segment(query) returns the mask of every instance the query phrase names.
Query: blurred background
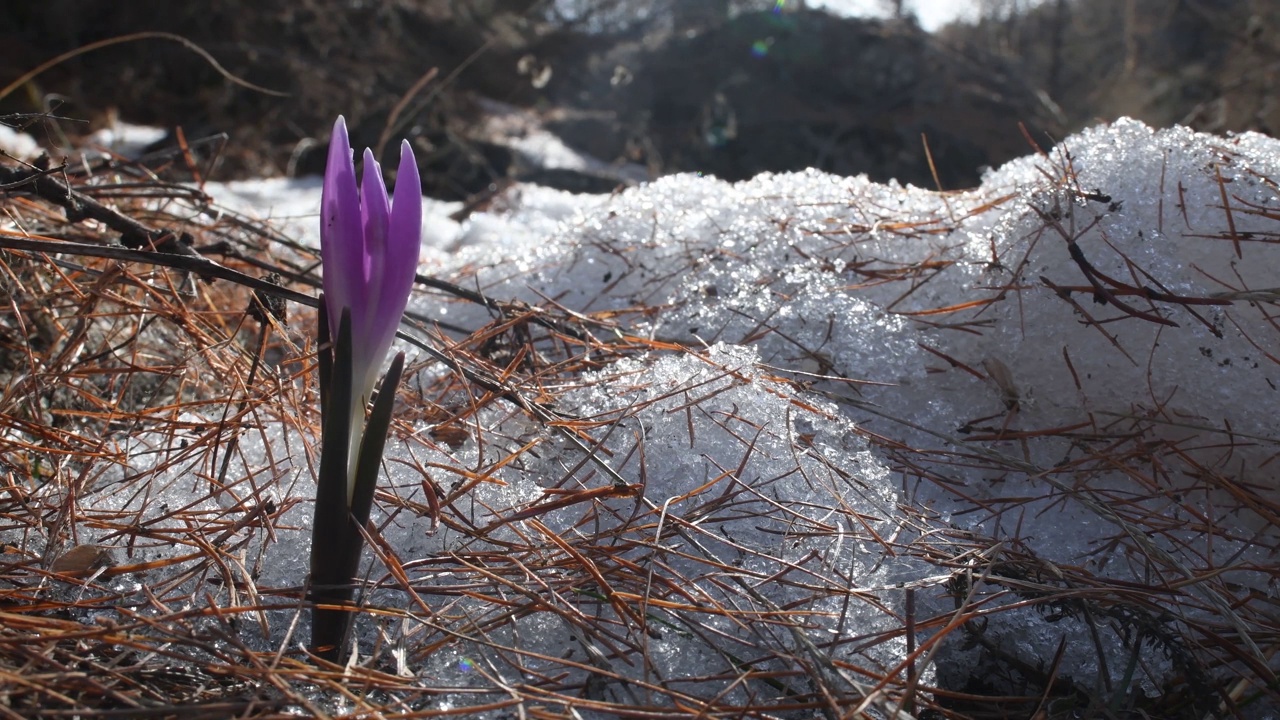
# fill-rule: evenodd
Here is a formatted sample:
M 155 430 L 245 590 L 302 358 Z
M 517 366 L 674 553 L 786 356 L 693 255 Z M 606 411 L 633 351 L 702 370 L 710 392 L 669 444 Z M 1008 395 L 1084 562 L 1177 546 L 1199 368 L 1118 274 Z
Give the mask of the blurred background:
M 735 181 L 765 171 L 818 169 L 943 189 L 973 187 L 983 171 L 1089 125 L 1127 115 L 1159 127 L 1179 123 L 1218 133 L 1255 130 L 1271 134 L 1280 122 L 1275 90 L 1280 61 L 1280 3 L 1268 0 L 375 0 L 224 0 L 179 4 L 166 0 L 10 0 L 0 5 L 0 87 L 47 60 L 88 44 L 141 31 L 165 31 L 189 38 L 238 78 L 288 95 L 267 95 L 231 82 L 199 55 L 178 42 L 155 38 L 115 44 L 72 57 L 20 85 L 0 101 L 0 114 L 49 113 L 63 120 L 24 116 L 7 120 L 54 146 L 122 121 L 176 130 L 206 158 L 215 179 L 318 173 L 334 116 L 346 114 L 356 146 L 376 146 L 385 138 L 410 137 L 417 147 L 429 195 L 466 200 L 518 179 L 576 191 L 608 192 L 622 184 L 673 172 L 702 172 Z M 548 136 L 599 163 L 548 161 Z

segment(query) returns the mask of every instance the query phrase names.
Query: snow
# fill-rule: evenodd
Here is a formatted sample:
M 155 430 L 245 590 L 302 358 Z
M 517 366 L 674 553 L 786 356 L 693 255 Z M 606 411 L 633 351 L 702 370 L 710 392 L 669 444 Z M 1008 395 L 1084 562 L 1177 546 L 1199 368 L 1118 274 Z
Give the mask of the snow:
M 537 114 L 509 104 L 487 99 L 478 99 L 478 105 L 484 112 L 478 134 L 510 148 L 514 155 L 517 169 L 566 170 L 582 171 L 604 178 L 612 178 L 622 185 L 647 180 L 649 175 L 645 167 L 632 163 L 608 163 L 571 148 L 558 136 L 546 129 Z
M 980 4 L 969 0 L 907 0 L 904 5 L 906 11 L 913 14 L 924 29 L 933 32 L 953 22 L 973 22 L 979 18 Z M 891 4 L 876 0 L 811 0 L 808 5 L 816 9 L 823 9 L 836 15 L 859 17 L 890 17 Z M 784 0 L 778 5 L 786 5 Z
M 27 161 L 34 160 L 39 154 L 40 150 L 39 145 L 31 135 L 17 130 L 4 122 L 0 122 L 0 151 L 20 160 Z
M 323 181 L 317 176 L 296 178 L 271 178 L 240 181 L 229 183 L 208 183 L 204 191 L 218 202 L 212 219 L 217 220 L 219 211 L 242 215 L 257 221 L 265 221 L 284 236 L 300 240 L 314 247 L 318 247 L 317 205 Z M 440 259 L 444 256 L 442 251 L 452 246 L 457 239 L 462 227 L 450 216 L 461 209 L 463 203 L 439 201 L 428 198 L 424 201 L 423 224 L 423 257 Z
M 170 134 L 165 129 L 116 121 L 109 126 L 100 129 L 91 134 L 89 141 L 91 147 L 100 148 L 127 158 L 136 158 L 142 155 L 147 148 L 165 139 Z
M 574 377 L 547 376 L 559 388 L 553 429 L 503 401 L 467 414 L 465 392 L 437 398 L 472 430 L 457 446 L 425 441 L 440 417 L 409 409 L 388 448 L 388 475 L 374 520 L 438 622 L 452 625 L 457 640 L 407 658 L 407 670 L 444 688 L 523 682 L 565 670 L 567 656 L 611 679 L 600 693 L 613 702 L 657 702 L 654 684 L 730 705 L 766 701 L 771 686 L 734 683 L 735 658 L 752 658 L 783 677 L 813 651 L 838 664 L 901 673 L 908 658 L 903 623 L 908 590 L 926 645 L 966 598 L 985 615 L 981 643 L 946 639 L 921 679 L 963 686 L 965 672 L 986 672 L 984 644 L 1042 670 L 1062 651 L 1057 673 L 1085 687 L 1120 684 L 1131 669 L 1141 692 L 1154 693 L 1178 674 L 1203 622 L 1254 633 L 1259 616 L 1222 608 L 1275 592 L 1264 569 L 1273 562 L 1277 525 L 1262 499 L 1275 494 L 1267 463 L 1276 451 L 1278 234 L 1280 143 L 1258 134 L 1218 137 L 1120 120 L 991 171 L 976 190 L 950 194 L 810 172 L 764 175 L 737 184 L 693 175 L 670 176 L 611 196 L 582 196 L 522 185 L 458 223 L 455 204 L 429 206 L 421 271 L 505 301 L 554 306 L 616 322 L 617 340 L 648 347 Z M 242 435 L 233 476 L 253 478 L 289 508 L 270 538 L 256 538 L 253 582 L 262 587 L 300 586 L 306 576 L 313 480 L 305 449 L 318 439 L 283 415 Z M 189 480 L 190 464 L 160 462 L 168 438 L 141 436 L 126 475 L 158 469 L 148 497 L 90 493 L 77 499 L 85 516 L 154 512 L 163 505 L 244 509 L 245 486 L 221 495 Z M 281 222 L 281 231 L 314 245 L 318 180 L 236 182 L 206 189 L 223 204 Z M 358 624 L 363 652 L 384 641 L 412 644 L 429 635 L 413 601 L 388 580 L 370 601 L 410 615 Z M 540 601 L 508 619 L 483 593 L 502 593 L 447 557 L 538 576 Z M 456 327 L 481 328 L 492 320 L 492 310 L 437 293 L 420 293 L 409 311 Z M 601 578 L 620 582 L 620 567 L 643 567 L 649 586 L 608 586 L 574 569 L 553 536 L 580 548 L 614 545 Z M 1079 578 L 1180 589 L 1127 604 L 1087 605 Z M 592 636 L 582 614 L 614 618 L 619 604 L 658 619 L 650 633 Z M 610 485 L 639 487 L 502 524 L 495 521 L 541 502 Z M 446 495 L 457 491 L 454 525 L 428 516 L 422 469 Z M 862 692 L 865 677 L 831 671 L 837 692 Z M 246 642 L 272 647 L 284 641 L 283 621 Z M 719 606 L 757 615 L 750 625 L 708 610 Z M 1112 299 L 1097 302 L 1081 257 Z M 386 567 L 366 550 L 371 581 L 385 580 Z M 493 647 L 520 647 L 534 654 L 516 663 Z M 159 543 L 134 550 L 142 558 L 175 554 Z M 409 388 L 445 373 L 429 363 Z M 469 702 L 462 692 L 440 699 L 439 710 Z M 608 648 L 643 647 L 643 663 Z M 1151 289 L 1167 299 L 1150 299 L 1124 286 Z
M 807 385 L 793 397 L 916 447 L 979 452 L 1025 470 L 992 477 L 990 468 L 967 468 L 944 461 L 925 464 L 946 478 L 946 487 L 917 481 L 896 491 L 969 531 L 1016 541 L 1046 563 L 1082 565 L 1104 577 L 1138 582 L 1156 570 L 1186 574 L 1231 562 L 1227 575 L 1247 587 L 1263 579 L 1248 567 L 1270 563 L 1275 531 L 1266 514 L 1231 504 L 1229 486 L 1191 503 L 1213 529 L 1192 529 L 1183 492 L 1194 483 L 1176 476 L 1213 468 L 1239 482 L 1268 482 L 1262 468 L 1275 451 L 1273 398 L 1276 346 L 1267 291 L 1264 304 L 1199 305 L 1150 304 L 1131 294 L 1120 300 L 1170 324 L 1132 318 L 1096 302 L 1067 246 L 1071 237 L 1097 271 L 1125 283 L 1178 296 L 1212 300 L 1273 287 L 1280 272 L 1275 220 L 1280 144 L 1253 134 L 1224 139 L 1122 121 L 1073 136 L 1047 157 L 1029 156 L 988 174 L 979 190 L 950 195 L 810 172 L 762 176 L 736 185 L 691 175 L 665 178 L 596 206 L 595 198 L 555 234 L 556 241 L 512 254 L 501 235 L 486 235 L 486 220 L 463 229 L 468 242 L 455 267 L 480 268 L 470 283 L 493 297 L 554 300 L 579 312 L 617 311 L 639 305 L 664 308 L 633 331 L 664 342 L 751 348 L 764 368 Z M 1089 683 L 1098 671 L 1095 647 L 1079 622 L 1045 623 L 1032 611 L 994 616 L 988 635 L 1014 638 L 1004 649 L 1032 665 L 1054 656 L 1059 641 L 1067 642 L 1061 675 Z M 1103 446 L 1087 436 L 1121 427 L 1177 449 L 1169 477 L 1146 478 L 1134 467 L 1094 467 L 1088 457 Z M 1104 543 L 1139 519 L 1165 516 L 1189 524 L 1162 532 L 1155 563 L 1125 558 L 1129 542 L 1106 551 Z M 874 484 L 891 484 L 884 457 L 836 445 L 830 460 Z M 647 470 L 650 479 L 707 467 L 707 450 L 662 445 L 668 464 Z M 774 428 L 782 416 L 771 392 L 757 392 L 758 403 L 735 402 L 736 413 L 764 428 Z M 1046 483 L 1063 464 L 1088 466 L 1069 482 L 1087 481 L 1086 501 L 1072 499 L 1073 488 Z M 1125 672 L 1125 653 L 1116 628 L 1103 628 L 1112 682 Z M 1143 668 L 1147 687 L 1158 687 L 1173 667 L 1158 656 Z M 1074 427 L 1079 431 L 1000 442 L 999 432 Z M 903 522 L 886 502 L 854 506 L 892 525 Z M 1190 603 L 1221 603 L 1221 587 L 1197 588 Z M 480 312 L 448 307 L 451 323 L 480 322 Z M 831 499 L 810 492 L 778 493 L 831 509 Z M 1073 307 L 1039 279 L 1075 289 Z M 601 392 L 639 403 L 635 394 L 607 384 Z M 687 380 L 691 367 L 664 373 L 669 384 Z M 993 514 L 981 507 L 1009 500 L 1017 509 Z M 1229 221 L 1224 211 L 1219 176 L 1235 208 Z M 929 312 L 980 300 L 972 309 L 934 315 Z M 1228 450 L 1216 442 L 1237 435 L 1249 439 Z M 437 302 L 415 304 L 420 313 L 444 312 Z M 1105 324 L 1085 322 L 1077 307 Z M 1231 222 L 1243 257 L 1235 255 Z

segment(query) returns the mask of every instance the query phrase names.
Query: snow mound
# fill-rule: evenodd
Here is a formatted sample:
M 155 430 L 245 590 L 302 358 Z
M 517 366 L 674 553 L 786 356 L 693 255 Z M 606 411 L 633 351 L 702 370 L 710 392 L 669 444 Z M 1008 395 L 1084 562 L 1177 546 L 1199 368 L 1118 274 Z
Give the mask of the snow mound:
M 887 716 L 905 699 L 946 704 L 929 689 L 1039 697 L 1064 684 L 1136 706 L 1181 692 L 1201 715 L 1262 690 L 1271 672 L 1278 496 L 1269 465 L 1280 437 L 1273 409 L 1280 356 L 1275 307 L 1280 297 L 1280 142 L 1254 134 L 1224 138 L 1121 120 L 990 172 L 979 189 L 947 194 L 813 172 L 767 175 L 736 184 L 692 175 L 674 176 L 602 198 L 520 186 L 458 223 L 437 207 L 422 272 L 451 284 L 415 294 L 406 330 L 436 355 L 414 349 L 379 492 L 356 639 L 361 663 L 442 689 L 408 708 L 446 710 L 505 699 L 514 687 L 556 706 L 606 713 L 624 706 L 803 717 L 826 708 L 878 707 Z M 192 438 L 235 434 L 214 457 L 175 450 L 176 434 L 134 432 L 74 497 L 51 484 L 30 490 L 75 505 L 80 540 L 116 548 L 136 570 L 116 576 L 113 591 L 149 607 L 174 595 L 195 606 L 275 596 L 294 609 L 307 569 L 317 422 L 311 369 L 294 358 L 268 372 L 275 396 L 238 415 L 219 404 L 181 417 Z M 319 202 L 315 186 L 261 183 L 222 188 L 256 213 L 302 218 Z M 149 538 L 184 537 L 219 514 L 218 537 L 235 560 L 196 567 L 165 541 L 124 543 L 125 528 L 145 527 Z M 239 627 L 236 644 L 295 652 L 306 616 L 276 608 Z M 0 539 L 30 555 L 48 554 L 44 540 L 2 529 Z
M 478 222 L 462 228 L 468 247 L 453 264 L 488 295 L 612 317 L 648 307 L 625 330 L 658 342 L 697 348 L 713 343 L 748 346 L 806 402 L 833 402 L 873 440 L 873 455 L 891 469 L 900 501 L 935 514 L 956 537 L 981 538 L 1009 557 L 987 559 L 1004 579 L 969 599 L 998 605 L 1030 602 L 1038 611 L 993 613 L 985 632 L 1003 652 L 1042 668 L 1062 644 L 1066 651 L 1059 675 L 1090 686 L 1105 669 L 1107 683 L 1120 683 L 1138 656 L 1140 687 L 1153 692 L 1196 663 L 1189 648 L 1207 640 L 1208 624 L 1220 623 L 1258 663 L 1266 662 L 1248 637 L 1275 620 L 1229 609 L 1251 593 L 1271 593 L 1269 565 L 1275 545 L 1274 485 L 1266 468 L 1279 438 L 1268 398 L 1276 396 L 1277 347 L 1273 307 L 1277 299 L 1280 142 L 1256 134 L 1221 139 L 1180 128 L 1160 131 L 1126 120 L 1075 135 L 1047 154 L 1028 156 L 989 173 L 978 190 L 947 194 L 809 172 L 762 176 L 735 185 L 693 175 L 666 178 L 598 204 L 594 198 L 545 242 L 512 254 Z M 1159 602 L 1100 607 L 1056 597 L 1114 582 L 1183 588 Z M 482 312 L 426 299 L 415 308 L 426 315 L 446 312 L 451 323 L 482 322 Z M 952 588 L 938 588 L 931 611 L 954 611 Z M 673 449 L 671 463 L 705 468 L 705 460 Z

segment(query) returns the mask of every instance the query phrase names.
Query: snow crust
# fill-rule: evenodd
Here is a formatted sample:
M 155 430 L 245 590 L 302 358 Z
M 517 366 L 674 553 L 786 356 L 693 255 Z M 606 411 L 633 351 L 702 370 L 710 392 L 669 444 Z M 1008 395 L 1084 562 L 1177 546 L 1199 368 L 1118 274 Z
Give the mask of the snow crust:
M 767 370 L 793 380 L 792 391 L 806 402 L 835 404 L 843 418 L 918 448 L 999 456 L 1024 472 L 1000 472 L 948 462 L 933 463 L 940 482 L 894 483 L 882 451 L 854 464 L 849 450 L 832 462 L 853 467 L 900 493 L 898 501 L 930 509 L 956 528 L 1017 543 L 1044 561 L 1083 567 L 1101 577 L 1139 581 L 1153 570 L 1110 541 L 1135 530 L 1137 518 L 1168 517 L 1158 543 L 1160 571 L 1176 574 L 1229 564 L 1228 577 L 1270 594 L 1266 579 L 1249 568 L 1272 562 L 1276 530 L 1266 517 L 1230 504 L 1231 482 L 1274 486 L 1265 465 L 1275 451 L 1276 338 L 1271 316 L 1280 261 L 1275 242 L 1280 143 L 1261 135 L 1216 138 L 1181 128 L 1159 131 L 1124 119 L 1071 137 L 1049 154 L 1028 156 L 989 173 L 977 190 L 949 195 L 815 172 L 767 175 L 736 184 L 690 175 L 665 178 L 598 204 L 595 197 L 549 241 L 511 253 L 504 228 L 488 218 L 463 225 L 456 267 L 474 268 L 474 284 L 492 296 L 537 303 L 544 297 L 580 312 L 614 311 L 641 305 L 664 308 L 635 331 L 666 342 L 751 347 Z M 989 632 L 1005 650 L 1035 666 L 1066 645 L 1061 674 L 1089 685 L 1100 671 L 1096 643 L 1077 618 L 1064 622 L 1029 610 L 993 615 Z M 1103 452 L 1102 436 L 1125 431 L 1186 450 L 1192 465 L 1145 477 L 1126 467 L 1092 467 L 1054 487 L 1054 468 Z M 1067 244 L 1070 238 L 1097 271 L 1128 284 L 1179 297 L 1233 300 L 1225 305 L 1148 304 L 1139 296 L 1121 296 L 1126 305 L 1169 324 L 1132 317 L 1096 300 Z M 1108 671 L 1117 683 L 1127 668 L 1122 629 L 1102 628 Z M 1144 652 L 1140 675 L 1148 688 L 1158 687 L 1175 668 L 1160 652 Z M 480 311 L 424 302 L 413 309 L 464 324 L 480 321 Z M 700 453 L 672 450 L 669 474 L 706 466 Z M 1197 466 L 1226 473 L 1217 493 L 1187 479 Z M 735 406 L 763 426 L 778 418 L 761 392 L 761 403 Z M 999 433 L 1073 427 L 1078 431 L 999 441 Z M 1216 603 L 1220 589 L 1197 589 L 1186 604 Z M 512 214 L 533 214 L 543 201 L 533 195 Z M 999 500 L 1017 506 L 1007 513 L 981 509 Z M 1077 290 L 1066 301 L 1044 281 Z M 1088 482 L 1084 502 L 1071 494 L 1080 481 Z M 951 601 L 939 593 L 934 608 L 941 613 Z M 1182 493 L 1195 484 L 1199 498 L 1189 503 Z M 932 313 L 980 300 L 972 309 Z M 673 383 L 691 371 L 684 366 L 671 374 Z
M 644 539 L 618 561 L 663 565 L 694 605 L 808 614 L 802 638 L 763 621 L 745 628 L 726 617 L 705 616 L 696 630 L 680 614 L 648 608 L 669 625 L 646 641 L 647 661 L 637 665 L 590 654 L 597 645 L 556 612 L 533 612 L 491 629 L 486 642 L 519 645 L 550 659 L 581 651 L 619 675 L 654 683 L 700 678 L 691 694 L 743 702 L 760 687 L 734 686 L 732 658 L 765 645 L 803 656 L 811 642 L 832 660 L 899 672 L 908 656 L 902 627 L 907 589 L 915 593 L 921 643 L 946 623 L 965 587 L 1014 550 L 1042 563 L 1020 581 L 1056 587 L 1055 568 L 1146 586 L 1156 573 L 1182 590 L 1150 602 L 1171 612 L 1159 631 L 1175 637 L 1241 596 L 1275 594 L 1261 568 L 1274 561 L 1276 527 L 1265 509 L 1238 503 L 1238 486 L 1275 496 L 1277 336 L 1280 142 L 1254 133 L 1225 138 L 1122 121 L 1076 134 L 1045 155 L 1031 155 L 989 172 L 976 190 L 948 194 L 811 172 L 767 175 L 735 184 L 693 175 L 671 176 L 609 197 L 579 196 L 525 185 L 459 223 L 443 205 L 429 213 L 421 271 L 498 298 L 624 318 L 618 332 L 689 351 L 654 351 L 604 365 L 575 380 L 555 408 L 565 417 L 614 423 L 595 450 L 624 484 L 643 486 L 642 496 L 607 497 L 593 527 L 581 527 L 582 508 L 571 505 L 536 518 L 558 536 Z M 547 499 L 551 484 L 583 490 L 611 483 L 573 441 L 500 404 L 473 417 L 488 441 L 426 447 L 392 438 L 386 491 L 407 503 L 426 503 L 420 466 L 446 491 L 465 478 L 438 468 L 484 468 L 536 439 L 539 453 L 495 469 L 460 502 L 477 526 Z M 1062 650 L 1058 675 L 1086 686 L 1122 682 L 1133 656 L 1132 624 L 1031 608 L 997 611 L 1031 597 L 1005 589 L 973 590 L 985 613 L 984 642 L 1042 669 Z M 298 586 L 306 576 L 313 486 L 307 431 L 291 422 L 265 422 L 241 437 L 234 472 L 256 479 L 271 458 L 278 501 L 290 507 L 271 538 L 259 540 L 240 570 L 260 586 Z M 495 551 L 537 529 L 525 521 L 494 527 L 486 543 L 381 502 L 377 520 L 388 545 L 415 562 L 424 597 L 452 580 L 429 570 L 431 557 Z M 319 181 L 259 181 L 209 189 L 219 200 L 290 222 L 289 231 L 314 244 Z M 191 502 L 224 511 L 235 498 L 211 496 L 190 479 L 191 464 L 168 463 L 145 497 L 96 492 L 77 499 L 92 512 L 144 512 Z M 444 686 L 476 684 L 486 644 L 462 640 L 408 664 L 407 670 Z M 409 311 L 456 327 L 479 328 L 493 319 L 484 307 L 423 293 Z M 1160 639 L 1146 641 L 1134 677 L 1151 694 L 1186 668 Z M 964 684 L 954 673 L 981 672 L 982 643 L 948 642 L 922 678 Z M 172 450 L 143 435 L 119 477 L 147 472 Z M 1079 258 L 1101 276 L 1154 293 L 1114 293 L 1108 301 L 1090 284 Z M 364 649 L 398 630 L 370 621 L 359 626 Z M 488 612 L 476 599 L 442 599 L 454 615 Z M 422 437 L 437 421 L 410 412 L 403 434 Z M 402 593 L 382 589 L 372 600 L 412 610 Z M 1139 462 L 1124 460 L 1142 443 L 1163 448 Z M 290 623 L 275 623 L 263 646 L 279 645 Z M 171 546 L 135 547 L 137 557 L 165 557 Z M 1207 304 L 1152 300 L 1153 295 L 1223 302 Z M 547 603 L 563 610 L 586 600 L 555 597 Z M 500 666 L 502 682 L 520 682 L 515 669 Z M 371 560 L 373 580 L 387 571 Z

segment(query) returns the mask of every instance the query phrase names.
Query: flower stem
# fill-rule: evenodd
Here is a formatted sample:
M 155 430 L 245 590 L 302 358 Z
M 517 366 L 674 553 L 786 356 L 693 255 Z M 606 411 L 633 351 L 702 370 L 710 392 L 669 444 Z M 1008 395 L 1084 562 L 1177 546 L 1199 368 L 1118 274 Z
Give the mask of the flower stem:
M 337 661 L 349 622 L 349 614 L 345 609 L 321 606 L 349 605 L 353 592 L 350 574 L 345 572 L 350 516 L 347 499 L 348 462 L 351 415 L 345 410 L 350 406 L 352 353 L 350 312 L 345 308 L 341 317 L 337 340 L 326 348 L 327 318 L 321 318 L 320 374 L 329 380 L 327 391 L 322 384 L 322 445 L 313 524 L 313 535 L 310 560 L 311 578 L 309 597 L 314 607 L 312 625 L 311 650 L 320 657 Z M 325 354 L 332 359 L 326 363 Z

